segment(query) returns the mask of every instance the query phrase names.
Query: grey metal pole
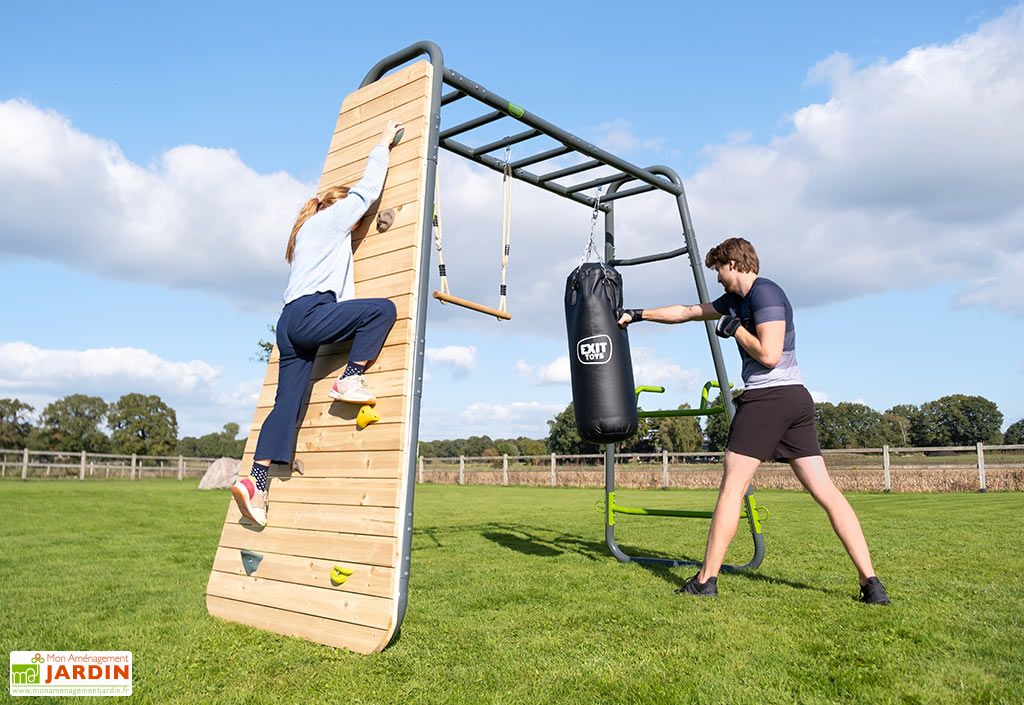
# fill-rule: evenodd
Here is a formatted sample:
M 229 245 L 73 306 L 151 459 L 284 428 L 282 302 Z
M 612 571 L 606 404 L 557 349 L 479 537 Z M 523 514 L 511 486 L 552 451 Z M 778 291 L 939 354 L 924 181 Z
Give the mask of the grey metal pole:
M 439 144 L 440 115 L 444 67 L 443 55 L 439 46 L 432 41 L 422 41 L 411 45 L 381 60 L 369 70 L 359 87 L 364 87 L 379 79 L 387 72 L 418 56 L 426 54 L 432 66 L 430 112 L 427 136 L 427 156 L 423 205 L 420 256 L 418 272 L 418 308 L 414 332 L 415 348 L 413 360 L 413 385 L 411 401 L 407 480 L 405 491 L 405 530 L 401 537 L 401 563 L 399 585 L 397 624 L 400 628 L 407 607 L 409 574 L 411 554 L 414 494 L 416 481 L 416 453 L 421 406 L 427 305 L 429 300 L 430 262 L 433 235 L 432 224 Z

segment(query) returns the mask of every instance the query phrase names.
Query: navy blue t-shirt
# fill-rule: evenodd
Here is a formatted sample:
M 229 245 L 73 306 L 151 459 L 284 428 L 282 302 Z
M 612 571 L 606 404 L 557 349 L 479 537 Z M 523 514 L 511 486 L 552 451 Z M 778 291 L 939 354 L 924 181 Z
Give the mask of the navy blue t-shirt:
M 795 355 L 795 332 L 792 307 L 785 293 L 779 285 L 765 277 L 757 277 L 747 295 L 743 297 L 728 292 L 711 303 L 715 310 L 723 315 L 731 315 L 739 318 L 743 327 L 756 336 L 756 325 L 771 321 L 785 321 L 786 327 L 782 355 L 778 364 L 773 368 L 767 368 L 749 355 L 743 347 L 737 344 L 742 360 L 742 376 L 745 388 L 749 389 L 798 384 L 802 384 L 802 379 Z

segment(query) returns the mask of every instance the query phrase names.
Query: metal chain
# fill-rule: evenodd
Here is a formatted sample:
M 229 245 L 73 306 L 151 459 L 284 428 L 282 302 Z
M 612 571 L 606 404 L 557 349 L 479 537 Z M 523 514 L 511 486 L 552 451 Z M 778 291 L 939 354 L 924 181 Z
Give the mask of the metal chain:
M 588 244 L 582 255 L 578 267 L 585 262 L 589 262 L 592 255 L 600 262 L 603 262 L 603 257 L 595 246 L 594 240 L 600 209 L 602 187 L 598 188 L 594 203 L 594 207 L 592 212 L 590 233 Z

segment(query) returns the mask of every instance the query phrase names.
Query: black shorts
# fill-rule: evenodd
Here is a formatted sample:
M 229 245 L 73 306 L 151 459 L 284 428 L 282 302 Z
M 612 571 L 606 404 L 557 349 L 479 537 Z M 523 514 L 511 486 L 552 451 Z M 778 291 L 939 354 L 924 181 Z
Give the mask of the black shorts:
M 762 460 L 780 459 L 785 460 L 820 455 L 821 451 L 816 431 L 814 402 L 806 388 L 801 384 L 752 389 L 745 391 L 735 400 L 736 412 L 731 424 L 726 449 L 737 453 Z

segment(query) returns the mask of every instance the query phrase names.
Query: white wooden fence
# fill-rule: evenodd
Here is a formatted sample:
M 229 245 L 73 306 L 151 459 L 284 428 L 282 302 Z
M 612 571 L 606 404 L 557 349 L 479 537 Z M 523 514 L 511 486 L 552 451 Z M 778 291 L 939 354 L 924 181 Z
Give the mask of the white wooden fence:
M 823 454 L 833 477 L 841 488 L 881 491 L 955 491 L 969 489 L 985 492 L 989 489 L 988 473 L 997 472 L 999 481 L 996 489 L 1024 490 L 1024 445 L 984 445 L 979 443 L 973 446 L 935 447 L 894 447 L 824 450 Z M 417 480 L 421 483 L 531 485 L 599 487 L 604 485 L 604 454 L 506 456 L 464 456 L 444 458 L 419 458 Z M 720 477 L 723 452 L 668 453 L 670 452 L 615 454 L 617 486 L 661 487 L 717 487 Z M 799 488 L 799 484 L 786 464 L 766 463 L 753 479 L 757 487 Z
M 39 451 L 27 449 L 14 450 L 0 450 L 0 479 L 14 478 L 24 480 L 31 478 L 72 479 L 84 480 L 93 479 L 126 478 L 130 480 L 138 480 L 157 477 L 182 479 L 203 475 L 215 458 L 198 458 L 182 456 L 169 456 L 123 455 L 80 452 L 52 451 Z

